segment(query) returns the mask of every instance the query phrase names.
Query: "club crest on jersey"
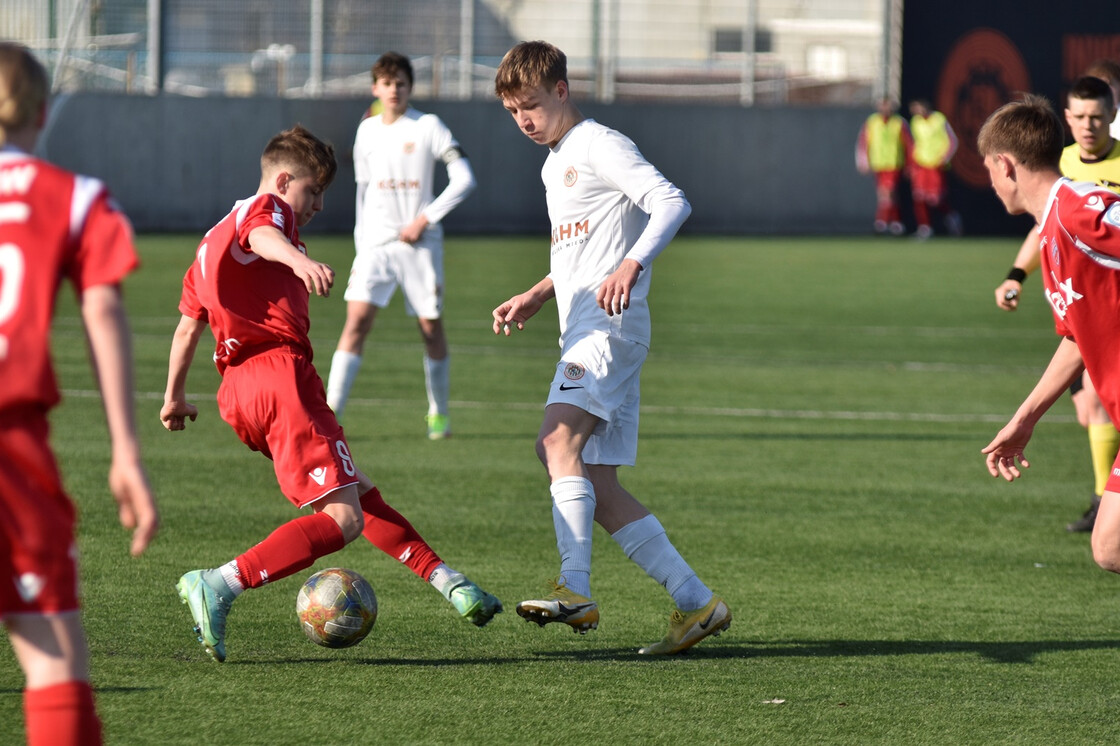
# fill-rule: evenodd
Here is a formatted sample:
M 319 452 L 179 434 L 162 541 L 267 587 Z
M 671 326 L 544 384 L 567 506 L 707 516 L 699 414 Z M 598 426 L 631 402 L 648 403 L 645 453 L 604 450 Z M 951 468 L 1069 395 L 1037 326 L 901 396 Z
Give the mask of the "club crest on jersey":
M 566 187 L 570 187 L 574 186 L 578 179 L 578 172 L 573 166 L 569 166 L 564 174 L 563 180 Z
M 1051 260 L 1055 267 L 1060 266 L 1060 262 L 1059 249 L 1057 239 L 1052 242 L 1045 236 L 1040 237 L 1039 251 L 1041 255 L 1045 255 L 1049 247 L 1051 258 Z
M 567 363 L 564 370 L 564 375 L 567 379 L 575 381 L 581 379 L 585 373 L 585 369 L 580 365 L 576 363 Z
M 403 147 L 403 151 L 407 156 L 415 152 L 416 146 L 415 142 L 406 142 Z

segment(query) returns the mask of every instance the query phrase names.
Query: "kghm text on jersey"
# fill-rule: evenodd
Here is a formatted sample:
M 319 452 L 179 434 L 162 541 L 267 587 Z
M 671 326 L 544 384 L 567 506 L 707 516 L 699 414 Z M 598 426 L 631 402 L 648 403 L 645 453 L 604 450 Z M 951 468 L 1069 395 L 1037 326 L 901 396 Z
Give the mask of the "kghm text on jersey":
M 585 220 L 581 222 L 575 222 L 553 227 L 551 235 L 551 244 L 554 245 L 582 235 L 586 235 L 590 233 L 589 220 Z
M 377 188 L 381 190 L 393 191 L 404 190 L 418 190 L 421 188 L 420 181 L 416 179 L 384 179 L 377 182 Z

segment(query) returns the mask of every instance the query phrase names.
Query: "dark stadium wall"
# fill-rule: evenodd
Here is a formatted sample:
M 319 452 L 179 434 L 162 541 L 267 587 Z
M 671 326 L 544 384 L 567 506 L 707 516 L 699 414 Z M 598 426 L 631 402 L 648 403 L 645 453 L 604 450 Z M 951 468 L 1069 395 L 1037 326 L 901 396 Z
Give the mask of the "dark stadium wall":
M 946 115 L 962 141 L 951 177 L 951 197 L 963 215 L 968 233 L 1012 234 L 1025 232 L 1031 225 L 1030 218 L 1007 216 L 988 185 L 986 172 L 975 148 L 976 135 L 986 116 L 1020 92 L 1029 91 L 1048 96 L 1060 113 L 1068 87 L 1091 64 L 1102 57 L 1120 61 L 1120 4 L 1113 0 L 1092 0 L 1066 5 L 1048 0 L 944 0 L 940 2 L 910 0 L 904 7 L 902 102 L 924 97 Z
M 323 213 L 308 227 L 311 232 L 349 232 L 353 219 L 353 172 L 350 151 L 357 121 L 369 101 L 114 95 L 87 93 L 57 97 L 40 151 L 63 166 L 105 179 L 141 231 L 200 231 L 210 226 L 238 199 L 253 193 L 257 180 L 257 155 L 270 135 L 299 121 L 336 145 L 342 166 Z M 875 200 L 872 180 L 856 173 L 853 154 L 856 134 L 873 106 L 746 108 L 708 104 L 586 104 L 583 112 L 631 136 L 649 159 L 686 192 L 695 209 L 684 231 L 711 234 L 868 234 Z M 1007 216 L 990 190 L 975 145 L 976 132 L 988 114 L 1019 91 L 1032 90 L 1060 102 L 1070 82 L 1098 57 L 1120 58 L 1120 4 L 1113 0 L 1086 0 L 1067 10 L 1050 0 L 910 0 L 904 14 L 902 99 L 928 98 L 949 117 L 962 142 L 951 179 L 951 197 L 963 215 L 967 233 L 1018 235 L 1029 227 L 1029 218 Z M 539 169 L 547 152 L 521 135 L 497 102 L 416 101 L 418 108 L 437 113 L 447 122 L 470 156 L 481 187 L 445 220 L 449 231 L 467 233 L 548 233 Z
M 239 199 L 253 194 L 258 183 L 258 155 L 271 134 L 299 122 L 336 146 L 341 168 L 327 196 L 325 209 L 308 228 L 309 232 L 347 233 L 352 229 L 354 204 L 351 148 L 356 126 L 369 101 L 74 94 L 55 99 L 41 152 L 67 168 L 105 179 L 140 231 L 205 231 Z M 711 234 L 869 234 L 875 198 L 871 180 L 856 173 L 853 144 L 868 109 L 801 107 L 748 109 L 715 105 L 584 104 L 584 113 L 629 135 L 653 164 L 685 191 L 694 208 L 684 231 Z M 441 115 L 470 156 L 480 187 L 444 221 L 449 231 L 462 233 L 549 233 L 539 170 L 548 152 L 522 135 L 498 102 L 416 101 L 417 108 Z

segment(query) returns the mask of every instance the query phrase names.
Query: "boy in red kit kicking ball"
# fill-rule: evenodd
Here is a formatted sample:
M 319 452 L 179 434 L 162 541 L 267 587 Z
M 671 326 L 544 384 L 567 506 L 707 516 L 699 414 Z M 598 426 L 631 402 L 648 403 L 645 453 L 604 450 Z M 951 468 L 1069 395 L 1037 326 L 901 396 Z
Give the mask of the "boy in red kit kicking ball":
M 186 572 L 177 584 L 179 595 L 190 608 L 201 643 L 217 662 L 225 660 L 225 624 L 232 602 L 242 591 L 297 573 L 361 535 L 437 588 L 465 619 L 481 627 L 503 609 L 499 600 L 447 566 L 404 517 L 385 503 L 371 480 L 354 463 L 341 428 L 326 401 L 323 385 L 313 366 L 309 330 L 309 293 L 327 296 L 335 278 L 332 268 L 308 257 L 298 232 L 323 206 L 323 194 L 335 176 L 337 165 L 332 148 L 298 125 L 271 138 L 261 157 L 262 180 L 254 197 L 238 202 L 227 216 L 206 234 L 184 279 L 179 309 L 183 313 L 172 342 L 162 421 L 167 430 L 182 430 L 198 409 L 185 400 L 186 375 L 205 327 L 210 325 L 217 343 L 214 358 L 222 380 L 217 396 L 220 414 L 247 446 L 271 458 L 282 493 L 298 508 L 310 507 L 313 512 L 282 525 L 260 543 L 219 568 Z
M 1112 422 L 1120 422 L 1120 258 L 1120 194 L 1090 182 L 1074 182 L 1062 177 L 1059 169 L 1064 133 L 1060 120 L 1044 97 L 1028 96 L 997 109 L 980 130 L 977 146 L 991 177 L 993 188 L 1010 214 L 1028 213 L 1037 219 L 1042 282 L 1061 341 L 1039 381 L 1003 429 L 983 451 L 990 474 L 1011 481 L 1021 476 L 1021 469 L 1030 466 L 1023 453 L 1037 422 L 1073 381 L 1087 371 Z M 1120 574 L 1120 464 L 1113 463 L 1112 475 L 1105 484 L 1091 538 L 1094 559 L 1101 568 Z
M 50 357 L 50 333 L 55 301 L 63 279 L 68 279 L 77 293 L 95 375 L 103 400 L 113 454 L 108 478 L 124 526 L 132 529 L 131 554 L 141 555 L 157 532 L 159 516 L 140 458 L 133 410 L 130 337 L 118 284 L 138 265 L 130 226 L 98 180 L 69 173 L 30 155 L 45 123 L 49 88 L 48 73 L 24 46 L 0 42 L 0 520 L 0 615 L 25 678 L 23 698 L 26 739 L 31 746 L 97 745 L 103 740 L 89 679 L 89 653 L 79 614 L 75 536 L 75 509 L 64 490 L 49 442 L 48 411 L 60 401 Z

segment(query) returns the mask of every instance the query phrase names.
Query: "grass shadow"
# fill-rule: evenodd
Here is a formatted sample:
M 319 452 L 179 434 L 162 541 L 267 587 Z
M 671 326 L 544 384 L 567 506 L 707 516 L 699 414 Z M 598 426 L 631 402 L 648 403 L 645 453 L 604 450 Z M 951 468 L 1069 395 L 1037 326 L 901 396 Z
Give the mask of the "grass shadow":
M 669 657 L 651 657 L 638 655 L 635 649 L 602 649 L 583 651 L 549 651 L 536 653 L 536 657 L 591 662 L 603 660 L 695 660 L 749 658 L 846 658 L 960 654 L 977 656 L 994 663 L 1029 664 L 1040 654 L 1058 652 L 1074 652 L 1090 650 L 1120 650 L 1120 640 L 1054 640 L 983 642 L 979 641 L 865 640 L 801 640 L 733 643 L 709 642 Z

